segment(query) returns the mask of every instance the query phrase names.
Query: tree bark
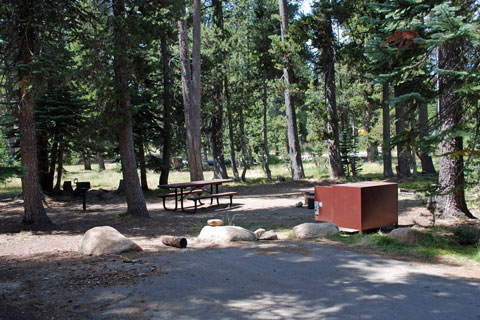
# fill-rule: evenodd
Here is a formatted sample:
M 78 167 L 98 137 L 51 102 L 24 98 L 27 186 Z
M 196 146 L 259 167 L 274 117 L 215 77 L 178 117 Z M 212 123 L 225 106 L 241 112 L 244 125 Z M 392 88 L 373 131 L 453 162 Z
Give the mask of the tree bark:
M 223 81 L 216 81 L 214 85 L 214 93 L 213 97 L 214 111 L 211 118 L 211 132 L 210 139 L 213 156 L 213 162 L 214 178 L 228 178 L 223 151 L 223 134 L 224 130 L 223 119 Z M 217 37 L 222 40 L 224 39 L 223 10 L 222 5 L 222 1 L 218 0 L 212 0 L 212 5 L 214 9 L 213 22 L 215 24 L 217 32 L 218 32 Z M 223 79 L 224 77 L 223 65 L 224 61 L 224 51 L 222 47 L 215 49 L 214 58 L 216 68 L 216 72 L 219 79 Z M 219 44 L 222 46 L 223 42 Z
M 395 105 L 396 129 L 396 136 L 399 138 L 396 146 L 397 148 L 397 173 L 398 177 L 411 177 L 410 166 L 410 152 L 406 149 L 406 144 L 403 137 L 406 133 L 406 123 L 405 119 L 406 107 L 404 102 L 397 102 Z M 402 90 L 401 85 L 394 86 L 394 93 L 396 97 L 398 97 L 403 94 Z
M 352 142 L 352 151 L 353 155 L 350 159 L 352 173 L 352 177 L 357 178 L 356 158 L 356 133 L 355 126 L 356 128 L 355 116 L 352 116 L 352 128 L 351 132 Z
M 440 191 L 442 195 L 438 197 L 437 202 L 440 217 L 461 216 L 465 215 L 470 218 L 475 218 L 467 207 L 464 192 L 465 185 L 463 156 L 460 154 L 455 155 L 456 152 L 463 150 L 463 137 L 455 135 L 455 129 L 461 124 L 463 109 L 461 97 L 455 91 L 455 80 L 454 76 L 446 74 L 438 74 L 438 88 L 439 92 L 438 109 L 440 125 L 440 132 L 444 137 L 440 144 L 440 151 L 441 155 L 440 160 L 439 177 Z M 452 42 L 443 45 L 438 48 L 437 57 L 438 65 L 439 69 L 457 71 L 464 70 L 465 63 L 462 59 L 462 43 Z
M 262 63 L 262 78 L 263 90 L 262 94 L 263 112 L 263 131 L 265 158 L 265 171 L 267 175 L 267 180 L 272 180 L 271 171 L 269 165 L 270 155 L 268 141 L 268 120 L 267 115 L 268 108 L 267 97 L 267 79 L 266 60 L 265 62 L 267 51 L 268 51 L 267 44 L 266 33 L 264 25 L 264 19 L 265 15 L 262 13 L 261 20 L 262 46 L 262 57 L 261 55 Z
M 283 74 L 285 86 L 284 95 L 285 93 L 286 122 L 287 120 L 288 147 L 292 172 L 292 180 L 298 180 L 305 178 L 302 162 L 300 146 L 299 142 L 295 108 L 290 93 L 290 85 L 293 84 L 293 78 L 290 64 L 291 62 L 288 56 L 284 55 L 284 61 Z M 282 42 L 287 42 L 288 32 L 288 21 L 286 0 L 278 0 L 281 20 L 281 38 Z
M 416 179 L 418 175 L 417 165 L 416 160 L 416 151 L 414 143 L 410 143 L 410 147 L 406 150 L 410 152 L 410 162 L 412 170 L 412 177 Z M 415 114 L 416 113 L 412 112 L 410 114 L 410 126 L 412 129 L 415 128 L 416 124 L 417 124 Z M 412 141 L 416 138 L 410 136 L 408 141 Z
M 191 181 L 204 180 L 201 156 L 201 99 L 200 74 L 201 70 L 200 63 L 200 30 L 201 26 L 200 22 L 201 6 L 200 0 L 194 0 L 193 38 L 192 60 L 192 68 L 190 64 L 188 42 L 188 34 L 185 20 L 178 20 L 180 51 L 180 55 L 182 74 L 182 88 L 184 104 L 185 121 L 187 140 L 187 155 L 189 164 Z M 183 8 L 183 14 L 185 14 L 185 8 Z
M 104 159 L 101 153 L 99 152 L 97 152 L 96 155 L 96 159 L 97 161 L 99 166 L 99 170 L 102 171 L 106 169 Z
M 229 133 L 230 151 L 230 155 L 232 163 L 232 169 L 235 181 L 239 181 L 240 179 L 237 166 L 236 157 L 234 138 L 234 133 L 232 115 L 232 107 L 227 76 L 224 76 L 224 86 L 227 108 L 227 113 Z
M 338 127 L 338 114 L 336 102 L 335 66 L 334 61 L 333 40 L 334 38 L 331 23 L 331 16 L 326 19 L 324 30 L 325 28 L 326 36 L 329 39 L 328 44 L 324 49 L 324 67 L 323 67 L 325 75 L 325 95 L 327 110 L 327 138 L 328 154 L 330 166 L 330 178 L 335 179 L 345 176 L 344 168 L 341 161 L 339 132 Z
M 146 165 L 145 158 L 145 152 L 142 138 L 140 138 L 140 141 L 138 146 L 139 150 L 139 159 L 140 175 L 140 179 L 141 187 L 143 191 L 147 191 L 149 190 L 148 186 L 147 175 Z
M 162 62 L 163 80 L 163 102 L 164 106 L 163 119 L 164 126 L 162 132 L 163 147 L 162 158 L 162 167 L 160 177 L 159 184 L 168 184 L 168 180 L 170 168 L 171 146 L 171 132 L 172 128 L 171 119 L 172 106 L 171 99 L 171 91 L 170 70 L 168 62 L 169 60 L 169 53 L 167 43 L 167 38 L 165 34 L 162 34 L 161 39 Z
M 59 143 L 58 154 L 58 160 L 57 173 L 57 177 L 56 184 L 54 188 L 54 192 L 55 194 L 59 194 L 61 193 L 60 188 L 62 179 L 63 171 L 63 161 L 64 147 L 64 143 L 62 142 Z
M 382 104 L 383 116 L 382 114 L 383 134 L 382 153 L 383 161 L 383 172 L 384 178 L 391 178 L 394 176 L 392 168 L 391 148 L 390 137 L 390 107 L 387 101 L 390 95 L 389 91 L 389 87 L 388 83 L 384 83 L 382 87 Z
M 34 112 L 34 103 L 36 92 L 35 76 L 30 68 L 22 67 L 18 71 L 20 90 L 20 101 L 18 105 L 19 135 L 21 164 L 27 169 L 25 175 L 21 177 L 24 202 L 24 208 L 23 223 L 29 225 L 33 228 L 43 228 L 51 224 L 51 222 L 42 204 L 40 183 L 39 182 L 37 152 L 35 123 Z M 20 9 L 17 22 L 18 28 L 18 42 L 19 54 L 17 63 L 24 66 L 28 66 L 32 64 L 36 49 L 34 24 L 32 23 L 33 10 L 32 1 L 23 0 L 20 5 Z
M 118 131 L 118 135 L 121 159 L 123 178 L 125 185 L 125 192 L 127 200 L 127 212 L 136 217 L 149 218 L 150 216 L 147 210 L 143 193 L 140 186 L 137 170 L 134 148 L 132 125 L 132 116 L 129 104 L 127 71 L 126 70 L 127 60 L 124 52 L 128 45 L 125 40 L 125 17 L 126 13 L 124 0 L 112 0 L 112 4 L 114 17 L 113 41 L 114 47 L 114 72 L 116 96 L 116 103 L 120 121 Z
M 186 248 L 187 246 L 187 242 L 186 238 L 179 237 L 173 236 L 163 236 L 162 239 L 162 243 L 165 245 L 180 248 Z
M 428 126 L 429 126 L 428 115 L 428 107 L 426 103 L 420 103 L 418 111 L 420 131 L 420 138 L 423 139 L 429 135 L 429 131 Z M 427 147 L 421 147 L 420 153 L 421 161 L 422 173 L 427 174 L 435 174 L 436 172 L 433 162 L 432 158 L 429 154 Z
M 84 170 L 92 170 L 91 165 L 91 161 L 90 152 L 87 151 L 83 153 Z
M 246 174 L 247 170 L 249 167 L 249 162 L 248 160 L 249 156 L 247 142 L 245 131 L 245 126 L 243 112 L 243 108 L 239 108 L 239 123 L 240 143 L 242 152 L 242 156 L 243 170 L 241 176 L 241 180 L 246 183 Z
M 39 181 L 38 172 L 37 155 L 35 133 L 34 110 L 34 101 L 32 92 L 27 92 L 23 97 L 19 105 L 19 123 L 20 147 L 21 165 L 27 168 L 26 175 L 21 177 L 24 202 L 24 210 L 23 223 L 31 226 L 35 228 L 42 228 L 51 223 L 42 204 L 41 195 L 41 189 Z
M 268 122 L 267 113 L 268 109 L 267 98 L 267 86 L 266 73 L 265 66 L 263 66 L 263 92 L 262 96 L 263 110 L 263 134 L 265 157 L 265 169 L 267 176 L 268 181 L 269 180 L 273 180 L 272 179 L 271 171 L 269 165 L 270 155 L 268 143 Z
M 371 125 L 373 113 L 373 109 L 372 111 L 373 106 L 369 104 L 368 108 L 364 114 L 364 123 L 365 129 L 367 133 L 366 152 L 367 152 L 367 161 L 372 163 L 375 161 L 376 153 L 376 145 L 374 145 L 369 137 L 369 135 L 371 131 Z M 353 128 L 353 129 L 355 133 L 355 128 Z
M 55 169 L 57 164 L 58 150 L 58 142 L 56 141 L 59 137 L 55 136 L 55 141 L 53 142 L 50 154 L 50 166 L 49 171 L 48 184 L 49 190 L 53 190 L 54 189 L 54 185 Z

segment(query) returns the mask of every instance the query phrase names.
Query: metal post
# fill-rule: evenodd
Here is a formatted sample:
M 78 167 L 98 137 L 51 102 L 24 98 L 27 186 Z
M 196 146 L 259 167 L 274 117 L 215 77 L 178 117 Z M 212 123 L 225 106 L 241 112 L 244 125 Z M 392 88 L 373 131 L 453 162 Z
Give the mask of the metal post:
M 86 211 L 86 191 L 84 190 L 82 190 L 83 206 L 83 211 Z

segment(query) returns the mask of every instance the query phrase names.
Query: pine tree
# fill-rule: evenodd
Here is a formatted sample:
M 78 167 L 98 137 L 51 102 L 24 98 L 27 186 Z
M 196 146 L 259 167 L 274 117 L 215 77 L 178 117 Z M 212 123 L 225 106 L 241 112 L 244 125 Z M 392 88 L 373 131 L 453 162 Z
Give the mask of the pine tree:
M 299 180 L 305 178 L 301 157 L 301 153 L 298 136 L 297 120 L 295 107 L 291 95 L 290 86 L 294 83 L 292 71 L 291 61 L 287 54 L 283 57 L 285 59 L 283 67 L 283 76 L 285 84 L 284 92 L 285 96 L 285 104 L 287 123 L 287 130 L 290 161 L 293 180 Z M 286 0 L 279 0 L 279 6 L 281 21 L 281 39 L 284 44 L 288 44 L 288 16 Z

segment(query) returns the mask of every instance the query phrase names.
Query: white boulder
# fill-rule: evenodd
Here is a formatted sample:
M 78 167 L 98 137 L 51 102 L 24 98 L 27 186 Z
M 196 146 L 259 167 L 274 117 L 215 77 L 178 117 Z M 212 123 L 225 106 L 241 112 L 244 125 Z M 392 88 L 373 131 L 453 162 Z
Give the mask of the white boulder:
M 237 226 L 218 226 L 214 227 L 210 226 L 205 226 L 201 231 L 198 237 L 198 240 L 207 242 L 222 243 L 237 241 L 256 241 L 257 237 L 254 233 L 244 228 Z
M 128 239 L 115 229 L 109 226 L 102 226 L 89 229 L 83 236 L 79 245 L 79 252 L 86 255 L 98 255 L 120 253 L 130 251 L 142 251 L 142 248 L 140 247 L 132 241 Z
M 337 234 L 339 231 L 338 226 L 332 223 L 326 222 L 328 223 L 305 223 L 298 225 L 293 228 L 293 232 L 296 238 L 305 239 L 322 238 L 330 235 Z

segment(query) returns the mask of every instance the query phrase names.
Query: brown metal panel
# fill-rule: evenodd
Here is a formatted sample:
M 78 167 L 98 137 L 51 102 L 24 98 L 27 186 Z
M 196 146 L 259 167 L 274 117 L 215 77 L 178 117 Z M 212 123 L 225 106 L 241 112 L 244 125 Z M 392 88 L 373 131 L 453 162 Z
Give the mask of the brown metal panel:
M 361 226 L 361 189 L 357 188 L 353 188 L 347 185 L 334 185 L 332 194 L 335 200 L 334 217 L 332 222 L 342 227 L 356 229 L 360 230 Z
M 315 188 L 315 201 L 321 202 L 321 206 L 316 210 L 315 221 L 333 222 L 340 227 L 355 229 L 361 231 L 398 223 L 398 186 L 396 183 L 370 182 L 360 182 L 335 185 L 328 187 L 319 186 Z
M 331 222 L 333 218 L 334 209 L 332 193 L 332 187 L 328 186 L 315 186 L 315 202 L 316 200 L 315 209 L 315 220 L 318 221 Z
M 390 225 L 398 225 L 398 189 L 397 184 L 393 183 L 394 184 L 385 184 L 380 186 L 362 187 L 362 225 L 361 230 L 365 230 Z

